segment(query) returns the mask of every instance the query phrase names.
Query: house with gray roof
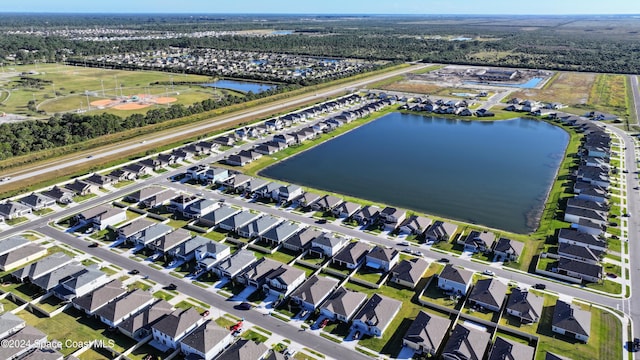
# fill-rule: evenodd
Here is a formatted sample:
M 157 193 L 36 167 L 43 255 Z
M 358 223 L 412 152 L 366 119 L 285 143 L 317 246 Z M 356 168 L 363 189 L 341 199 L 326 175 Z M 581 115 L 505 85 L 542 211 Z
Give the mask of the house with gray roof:
M 515 341 L 498 336 L 495 341 L 491 350 L 490 351 L 489 360 L 503 360 L 508 359 L 529 360 L 533 360 L 535 352 L 535 348 Z
M 7 220 L 25 216 L 32 213 L 32 209 L 29 207 L 18 202 L 8 201 L 4 203 L 0 203 L 0 216 L 2 216 Z
M 293 251 L 302 251 L 308 249 L 312 246 L 312 241 L 319 237 L 324 236 L 323 232 L 316 228 L 311 227 L 307 227 L 288 238 L 283 244 L 283 247 Z
M 321 257 L 327 256 L 328 257 L 332 257 L 337 254 L 338 251 L 348 243 L 347 239 L 340 237 L 336 237 L 330 234 L 324 233 L 323 235 L 315 238 L 311 241 L 311 247 L 309 251 L 314 254 Z
M 230 217 L 229 217 L 220 223 L 219 226 L 221 229 L 229 231 L 236 231 L 239 229 L 260 218 L 261 214 L 252 212 L 248 210 L 245 210 Z
M 394 248 L 389 248 L 378 245 L 366 254 L 365 264 L 367 267 L 386 272 L 388 271 L 396 265 L 399 259 L 400 252 Z
M 403 345 L 412 349 L 418 354 L 424 354 L 432 356 L 436 356 L 451 325 L 452 321 L 446 318 L 430 314 L 424 311 L 420 311 L 406 332 L 403 338 Z
M 69 190 L 74 192 L 77 196 L 85 196 L 89 194 L 97 192 L 99 187 L 93 184 L 89 183 L 85 181 L 76 179 L 74 182 L 68 183 L 63 186 Z
M 577 231 L 572 229 L 560 229 L 558 236 L 558 242 L 587 247 L 591 249 L 604 252 L 607 248 L 606 241 L 595 236 L 591 234 L 586 233 Z
M 238 188 L 238 190 L 245 193 L 252 194 L 257 190 L 265 186 L 269 183 L 269 181 L 264 179 L 251 177 L 249 181 Z
M 270 352 L 270 350 L 264 343 L 260 343 L 250 340 L 240 339 L 227 348 L 216 360 L 264 360 Z
M 406 210 L 387 206 L 379 213 L 379 217 L 387 224 L 394 226 L 394 227 L 403 222 L 406 217 Z
M 142 245 L 146 246 L 152 242 L 164 236 L 174 230 L 174 228 L 166 224 L 162 223 L 155 223 L 147 228 L 127 238 L 127 241 L 133 243 L 137 245 Z
M 299 207 L 306 208 L 308 207 L 320 199 L 321 196 L 315 193 L 309 192 L 305 192 L 299 197 L 295 200 Z
M 159 186 L 149 186 L 136 191 L 130 194 L 125 197 L 125 201 L 128 201 L 134 203 L 140 203 L 148 200 L 153 198 L 159 194 L 167 190 L 166 188 Z
M 143 217 L 142 218 L 138 218 L 128 223 L 123 225 L 117 230 L 118 238 L 123 240 L 127 240 L 135 236 L 139 233 L 157 223 Z
M 450 264 L 447 264 L 438 276 L 438 287 L 443 290 L 451 292 L 460 295 L 465 295 L 471 286 L 473 272 L 460 267 L 456 267 Z
M 235 192 L 240 192 L 242 191 L 242 187 L 251 181 L 252 177 L 249 176 L 241 173 L 239 173 L 228 178 L 222 183 L 225 187 L 234 191 Z
M 183 216 L 187 208 L 192 205 L 200 201 L 205 200 L 197 196 L 190 194 L 179 194 L 179 195 L 169 200 L 169 204 L 165 207 L 169 210 L 175 212 L 183 212 Z
M 367 298 L 366 294 L 350 290 L 340 287 L 332 293 L 320 307 L 321 314 L 334 321 L 340 321 L 345 323 L 349 322 L 361 305 L 365 302 Z
M 81 264 L 74 261 L 52 271 L 33 280 L 31 282 L 45 292 L 47 292 L 51 290 L 55 287 L 59 285 L 62 281 L 80 274 L 85 271 L 85 267 Z
M 42 194 L 50 198 L 55 199 L 57 203 L 64 204 L 69 204 L 73 202 L 73 197 L 76 195 L 73 191 L 63 188 L 56 186 L 55 185 L 52 189 L 48 190 L 42 192 Z
M 108 206 L 103 204 L 93 208 L 88 209 L 80 213 L 75 216 L 76 220 L 83 224 L 89 224 L 102 230 L 106 229 L 109 226 L 113 226 L 127 220 L 125 209 Z
M 354 269 L 365 260 L 367 253 L 372 249 L 369 245 L 363 242 L 359 242 L 351 241 L 335 255 L 332 259 L 332 263 L 345 267 L 348 269 Z
M 293 290 L 303 283 L 306 278 L 306 273 L 302 270 L 293 267 L 265 257 L 259 260 L 250 267 L 239 277 L 239 281 L 257 288 L 262 288 L 264 292 L 271 294 L 288 296 Z
M 279 199 L 279 193 L 281 188 L 286 186 L 281 183 L 271 182 L 266 185 L 262 187 L 255 190 L 255 194 L 263 199 L 270 199 L 278 201 Z
M 36 278 L 46 275 L 46 274 L 72 262 L 72 258 L 62 252 L 56 252 L 34 263 L 32 263 L 24 267 L 13 272 L 11 275 L 23 283 L 26 279 L 32 281 Z
M 12 344 L 15 346 L 4 346 L 0 347 L 0 359 L 23 359 L 28 353 L 32 352 L 37 348 L 37 344 L 46 344 L 47 335 L 34 327 L 28 325 L 2 340 L 8 344 Z
M 355 213 L 359 211 L 361 207 L 360 205 L 352 202 L 345 201 L 333 208 L 332 213 L 339 218 L 343 218 L 347 219 L 352 217 Z
M 587 282 L 598 282 L 602 280 L 603 272 L 602 266 L 595 264 L 579 261 L 573 258 L 560 257 L 556 263 L 552 267 L 552 271 L 559 274 L 575 278 Z
M 75 297 L 71 302 L 74 307 L 88 315 L 92 315 L 97 310 L 108 303 L 126 294 L 126 290 L 121 281 L 116 279 L 99 287 L 92 291 L 79 297 Z
M 270 242 L 274 244 L 280 244 L 286 241 L 300 231 L 300 227 L 296 224 L 290 221 L 286 221 L 278 224 L 278 225 L 270 229 L 264 233 L 260 235 L 261 240 L 264 241 Z
M 151 327 L 161 319 L 170 314 L 174 309 L 172 305 L 163 299 L 161 299 L 132 316 L 123 321 L 118 325 L 118 329 L 124 334 L 129 337 L 136 340 L 140 340 L 150 335 L 151 335 Z
M 292 184 L 285 186 L 281 186 L 278 191 L 278 201 L 286 203 L 290 202 L 294 200 L 303 194 L 303 189 L 299 185 Z
M 3 339 L 17 332 L 22 329 L 26 326 L 26 321 L 10 312 L 6 312 L 1 314 L 0 315 L 0 339 Z
M 252 251 L 241 249 L 215 264 L 212 270 L 221 278 L 225 277 L 231 279 L 235 278 L 246 268 L 252 265 L 257 259 Z
M 339 283 L 339 280 L 329 277 L 313 275 L 294 291 L 291 294 L 291 300 L 295 303 L 300 305 L 304 310 L 313 311 L 318 308 L 323 301 L 327 298 Z
M 161 343 L 160 349 L 167 347 L 172 349 L 176 349 L 180 346 L 179 341 L 202 324 L 204 323 L 205 318 L 199 314 L 195 308 L 192 307 L 187 309 L 178 309 L 163 317 L 151 326 L 153 338 L 149 345 L 155 346 Z
M 468 300 L 470 305 L 491 311 L 496 312 L 500 311 L 507 291 L 507 287 L 504 283 L 492 278 L 490 279 L 482 279 L 477 281 L 470 293 Z
M 137 289 L 114 301 L 110 302 L 96 310 L 94 313 L 103 323 L 110 327 L 116 327 L 123 321 L 150 305 L 156 300 L 149 292 L 141 289 Z
M 220 207 L 202 216 L 198 221 L 201 226 L 210 227 L 216 227 L 222 222 L 240 212 L 238 209 L 227 206 L 220 206 Z
M 275 217 L 271 215 L 266 215 L 253 221 L 248 224 L 241 227 L 237 230 L 238 235 L 249 239 L 259 237 L 268 231 L 274 228 L 282 222 L 282 219 Z
M 552 331 L 554 332 L 586 343 L 589 339 L 591 326 L 591 312 L 582 309 L 575 305 L 567 303 L 561 300 L 558 300 L 554 308 L 552 323 Z
M 429 266 L 428 261 L 418 258 L 407 260 L 403 260 L 394 267 L 391 271 L 390 281 L 400 285 L 414 289 L 422 278 Z
M 472 230 L 466 237 L 462 237 L 458 240 L 458 244 L 463 245 L 465 251 L 469 251 L 474 253 L 479 252 L 487 252 L 491 248 L 493 244 L 495 239 L 495 235 L 491 232 L 485 231 L 479 232 L 481 231 Z
M 30 243 L 16 248 L 15 248 L 10 251 L 6 252 L 0 256 L 0 271 L 8 271 L 19 267 L 25 264 L 38 259 L 46 255 L 47 253 L 47 249 L 40 245 Z
M 568 207 L 565 211 L 564 217 L 564 221 L 572 223 L 579 223 L 581 219 L 588 220 L 599 225 L 606 226 L 608 222 L 607 219 L 607 214 L 592 210 L 588 209 L 580 208 Z
M 196 219 L 200 218 L 205 214 L 209 213 L 220 207 L 220 203 L 216 201 L 209 199 L 199 199 L 187 205 L 182 213 L 184 217 L 191 219 Z
M 488 347 L 492 335 L 485 331 L 463 324 L 456 324 L 445 345 L 442 351 L 441 357 L 446 360 L 477 360 L 484 359 L 484 355 Z
M 398 227 L 400 233 L 417 235 L 421 234 L 431 225 L 432 221 L 431 219 L 426 217 L 413 215 L 404 220 Z
M 6 239 L 0 240 L 0 255 L 3 255 L 9 252 L 14 251 L 19 248 L 30 244 L 30 241 L 23 237 L 24 236 L 13 236 Z
M 118 179 L 111 176 L 107 176 L 96 173 L 94 173 L 88 177 L 84 179 L 87 182 L 95 185 L 99 187 L 104 187 L 118 182 Z
M 600 262 L 604 252 L 603 252 L 585 247 L 564 243 L 560 243 L 557 252 L 559 256 L 591 264 L 596 265 Z
M 327 212 L 331 211 L 343 202 L 342 199 L 332 195 L 325 195 L 310 205 L 311 209 L 315 211 L 323 211 Z
M 388 326 L 399 311 L 402 306 L 402 302 L 397 300 L 380 295 L 376 293 L 362 306 L 354 318 L 352 326 L 362 332 L 362 334 L 378 337 L 382 336 L 382 335 Z
M 96 265 L 91 265 L 84 268 L 81 272 L 74 274 L 71 278 L 62 280 L 59 285 L 53 288 L 54 295 L 63 300 L 70 300 L 78 296 L 82 296 L 92 291 L 105 284 L 110 280 L 107 274 L 98 269 Z
M 509 297 L 506 307 L 506 312 L 510 315 L 519 318 L 521 323 L 533 323 L 538 322 L 543 311 L 544 299 L 543 297 L 527 291 L 514 288 Z
M 188 261 L 195 258 L 195 252 L 199 247 L 208 243 L 213 240 L 200 236 L 196 236 L 182 243 L 168 251 L 169 255 L 184 261 Z
M 192 357 L 198 357 L 199 359 L 212 360 L 233 342 L 234 338 L 229 330 L 225 329 L 218 325 L 213 321 L 208 321 L 180 340 L 180 348 L 182 352 L 187 358 Z
M 24 197 L 19 200 L 20 203 L 29 207 L 33 210 L 39 210 L 50 207 L 56 204 L 56 200 L 46 195 L 35 192 L 31 194 Z
M 170 232 L 159 237 L 147 244 L 147 247 L 155 251 L 161 252 L 163 254 L 168 253 L 172 249 L 187 241 L 191 238 L 190 232 L 182 228 L 178 228 Z
M 567 207 L 580 208 L 588 209 L 590 210 L 602 212 L 609 212 L 609 206 L 605 204 L 587 200 L 581 199 L 575 197 L 571 197 L 567 199 Z
M 500 237 L 493 245 L 493 250 L 494 254 L 498 259 L 498 261 L 518 261 L 518 260 L 524 249 L 524 243 L 506 238 Z
M 369 224 L 375 221 L 378 217 L 380 213 L 381 209 L 378 207 L 373 205 L 369 205 L 362 208 L 355 213 L 352 218 L 360 224 Z
M 230 247 L 222 243 L 220 243 L 213 241 L 209 241 L 211 242 L 206 243 L 195 249 L 195 259 L 197 263 L 198 268 L 203 269 L 209 270 L 220 260 L 225 258 L 231 254 Z

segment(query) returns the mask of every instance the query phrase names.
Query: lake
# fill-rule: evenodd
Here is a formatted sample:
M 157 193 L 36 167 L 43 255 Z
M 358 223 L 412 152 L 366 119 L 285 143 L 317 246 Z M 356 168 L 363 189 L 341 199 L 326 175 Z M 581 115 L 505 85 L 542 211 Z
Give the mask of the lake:
M 250 91 L 254 93 L 259 93 L 276 87 L 276 85 L 246 81 L 230 80 L 218 80 L 214 82 L 202 84 L 202 86 L 209 87 L 213 87 L 233 90 L 238 91 L 245 93 Z
M 529 233 L 537 228 L 539 217 L 568 143 L 569 135 L 563 130 L 546 122 L 520 118 L 502 121 L 467 121 L 397 113 L 392 113 L 263 170 L 260 175 L 315 188 L 344 194 L 426 213 L 520 233 Z
M 540 82 L 545 79 L 538 77 L 534 77 L 527 81 L 522 83 L 513 83 L 491 82 L 484 82 L 468 81 L 464 81 L 464 84 L 477 85 L 489 85 L 506 87 L 527 88 L 535 88 Z

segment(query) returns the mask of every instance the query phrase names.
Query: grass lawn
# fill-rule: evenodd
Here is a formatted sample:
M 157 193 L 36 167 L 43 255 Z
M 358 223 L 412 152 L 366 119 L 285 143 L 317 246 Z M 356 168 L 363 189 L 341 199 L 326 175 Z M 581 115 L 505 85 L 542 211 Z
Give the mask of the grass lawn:
M 64 339 L 71 339 L 74 341 L 82 341 L 103 340 L 107 343 L 110 338 L 114 340 L 114 349 L 121 352 L 135 344 L 136 342 L 117 332 L 108 332 L 104 324 L 94 318 L 86 318 L 83 313 L 73 308 L 70 308 L 51 318 L 37 315 L 25 310 L 18 312 L 17 315 L 25 320 L 27 324 L 35 327 L 47 334 L 49 339 L 55 339 L 63 342 L 63 348 L 59 351 L 65 355 L 67 355 L 78 349 L 64 347 Z
M 102 353 L 98 351 L 93 349 L 89 349 L 78 356 L 78 360 L 107 360 L 111 358 L 107 356 L 105 355 L 107 354 L 102 354 Z
M 161 290 L 160 290 L 153 293 L 153 297 L 169 301 L 175 297 L 175 295 L 169 293 Z
M 236 322 L 227 318 L 223 316 L 219 317 L 220 318 L 215 319 L 216 324 L 217 324 L 223 328 L 228 329 L 232 326 L 236 324 Z
M 212 231 L 203 235 L 202 236 L 218 242 L 220 242 L 226 238 L 228 234 L 225 231 L 225 233 L 214 230 L 215 231 Z
M 170 356 L 171 350 L 167 353 L 163 353 L 147 344 L 145 344 L 135 350 L 129 355 L 126 357 L 132 360 L 142 360 L 148 355 L 154 355 L 161 359 L 167 358 L 169 354 Z
M 374 284 L 378 284 L 382 279 L 384 275 L 385 274 L 379 271 L 376 271 L 364 266 L 363 266 L 355 273 L 355 277 Z
M 73 197 L 73 201 L 77 203 L 78 203 L 97 197 L 97 194 L 91 193 L 90 193 L 86 195 L 77 195 Z
M 268 337 L 261 334 L 255 331 L 251 330 L 248 330 L 241 334 L 242 339 L 252 340 L 256 342 L 261 343 L 268 341 Z
M 613 239 L 609 238 L 608 240 L 607 238 L 607 244 L 608 250 L 615 252 L 620 253 L 622 249 L 621 242 L 621 240 L 617 239 Z
M 135 289 L 141 289 L 145 291 L 151 288 L 151 286 L 147 284 L 140 281 L 136 281 L 128 285 L 127 286 L 127 290 L 130 291 L 134 290 Z
M 208 271 L 206 272 L 205 272 L 197 278 L 197 282 L 198 281 L 205 284 L 212 285 L 216 282 L 220 280 L 218 276 L 215 273 Z
M 620 283 L 605 279 L 601 284 L 599 283 L 589 283 L 585 285 L 588 288 L 605 292 L 611 294 L 620 294 L 622 290 L 622 286 Z
M 15 217 L 17 218 L 9 219 L 5 220 L 5 223 L 8 225 L 12 226 L 28 221 L 28 218 L 24 217 Z
M 62 302 L 54 296 L 51 296 L 37 303 L 37 306 L 46 311 L 50 313 L 53 311 L 58 309 L 63 306 Z
M 125 181 L 120 181 L 112 185 L 113 187 L 118 188 L 122 188 L 130 185 L 136 182 L 132 180 L 123 180 Z
M 54 210 L 49 208 L 44 208 L 42 209 L 33 211 L 33 214 L 40 216 L 41 216 L 54 212 Z
M 290 262 L 297 257 L 296 253 L 287 249 L 282 248 L 272 254 L 266 254 L 265 256 L 277 261 L 288 264 Z
M 1 299 L 0 300 L 0 304 L 2 304 L 5 313 L 13 310 L 17 308 L 19 306 L 8 298 L 3 298 Z
M 350 328 L 349 324 L 339 321 L 334 321 L 336 322 L 331 322 L 324 327 L 323 330 L 324 331 L 336 336 L 343 338 L 347 336 L 349 332 Z
M 195 308 L 198 312 L 198 313 L 202 314 L 206 309 L 191 302 L 184 300 L 174 305 L 176 309 L 184 309 Z
M 461 301 L 460 301 L 454 297 L 445 294 L 445 292 L 437 286 L 437 281 L 434 279 L 425 290 L 422 295 L 422 299 L 435 304 L 451 308 L 452 309 L 459 309 L 461 306 Z
M 306 272 L 306 277 L 312 276 L 310 275 L 316 270 L 296 263 L 294 265 L 293 263 L 293 267 L 297 268 Z

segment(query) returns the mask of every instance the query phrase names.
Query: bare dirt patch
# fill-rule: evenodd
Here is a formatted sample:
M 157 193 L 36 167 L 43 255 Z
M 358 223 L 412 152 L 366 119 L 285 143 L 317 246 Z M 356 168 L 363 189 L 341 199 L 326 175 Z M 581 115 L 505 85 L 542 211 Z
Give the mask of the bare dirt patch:
M 559 102 L 569 106 L 573 106 L 586 104 L 589 100 L 589 96 L 596 77 L 594 74 L 567 72 L 561 72 L 557 77 L 551 80 L 551 84 L 542 89 L 523 89 L 512 93 L 513 97 L 549 102 Z
M 141 103 L 124 103 L 126 104 L 122 104 L 114 106 L 113 109 L 122 110 L 133 110 L 142 109 L 151 106 L 151 104 Z
M 414 93 L 425 94 L 432 94 L 436 93 L 442 89 L 442 87 L 434 84 L 424 82 L 412 81 L 405 81 L 386 85 L 382 87 L 385 90 L 393 91 Z
M 104 100 L 98 100 L 90 102 L 90 105 L 96 107 L 106 107 L 111 105 L 115 102 L 114 100 L 106 99 Z
M 172 97 L 157 97 L 157 98 L 150 100 L 157 104 L 165 104 L 172 103 L 177 101 L 177 99 Z

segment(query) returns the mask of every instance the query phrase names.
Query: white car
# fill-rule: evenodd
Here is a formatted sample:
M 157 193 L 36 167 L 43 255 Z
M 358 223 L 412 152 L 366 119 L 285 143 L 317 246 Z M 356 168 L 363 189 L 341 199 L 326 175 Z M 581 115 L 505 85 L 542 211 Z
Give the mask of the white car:
M 484 275 L 493 276 L 496 274 L 493 271 L 489 270 L 484 270 L 483 273 Z

